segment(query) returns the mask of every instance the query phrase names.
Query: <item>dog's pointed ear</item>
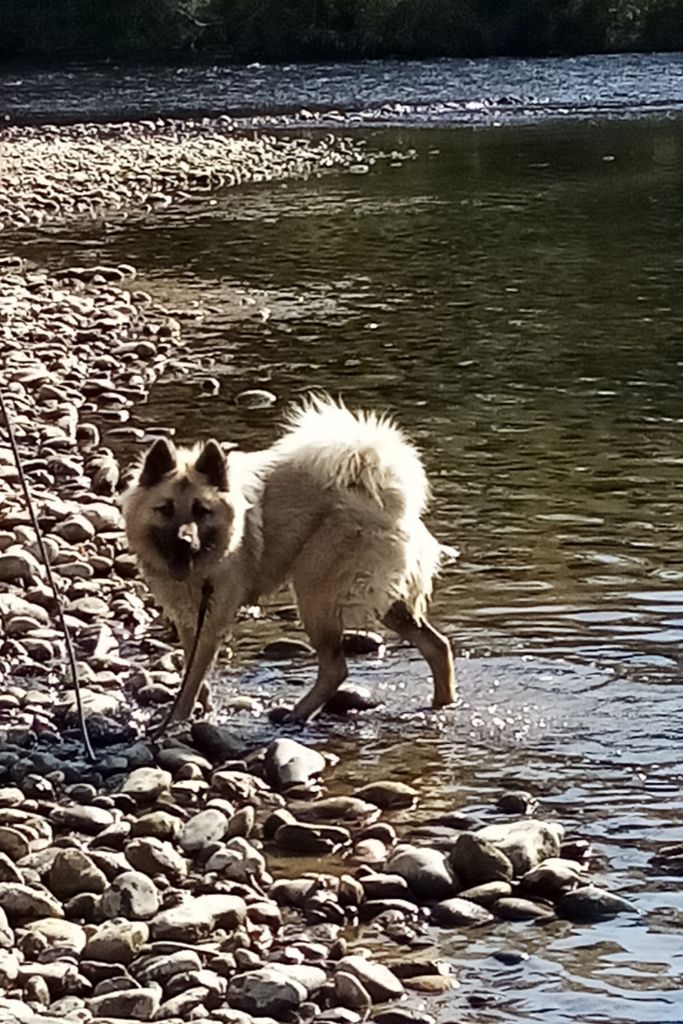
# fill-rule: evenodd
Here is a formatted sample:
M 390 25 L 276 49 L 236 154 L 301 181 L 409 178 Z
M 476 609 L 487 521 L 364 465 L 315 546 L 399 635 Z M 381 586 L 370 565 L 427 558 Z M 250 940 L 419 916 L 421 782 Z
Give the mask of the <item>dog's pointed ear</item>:
M 176 467 L 176 453 L 175 448 L 166 438 L 160 438 L 152 446 L 146 456 L 139 479 L 139 486 L 146 488 L 154 486 L 161 481 L 164 476 Z
M 195 471 L 205 476 L 210 484 L 221 491 L 228 491 L 228 477 L 227 460 L 218 442 L 212 439 L 207 441 L 195 464 Z

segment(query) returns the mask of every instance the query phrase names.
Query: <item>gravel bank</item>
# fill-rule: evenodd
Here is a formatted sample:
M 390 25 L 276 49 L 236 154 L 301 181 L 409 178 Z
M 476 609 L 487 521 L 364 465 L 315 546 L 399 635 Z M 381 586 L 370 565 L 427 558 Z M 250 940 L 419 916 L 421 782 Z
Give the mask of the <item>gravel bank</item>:
M 313 138 L 295 138 L 252 133 L 247 137 L 235 134 L 235 123 L 228 117 L 195 121 L 162 120 L 110 125 L 87 124 L 74 126 L 9 127 L 0 131 L 0 228 L 36 226 L 81 217 L 100 219 L 133 212 L 164 209 L 173 204 L 204 201 L 210 192 L 241 183 L 307 176 L 345 168 L 366 169 L 369 158 L 359 142 L 330 134 Z

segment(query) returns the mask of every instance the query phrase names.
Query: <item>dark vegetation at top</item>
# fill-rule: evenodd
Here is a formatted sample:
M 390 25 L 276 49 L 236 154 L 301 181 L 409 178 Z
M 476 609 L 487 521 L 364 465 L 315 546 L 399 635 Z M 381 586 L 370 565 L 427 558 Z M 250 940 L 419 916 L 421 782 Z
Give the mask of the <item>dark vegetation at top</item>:
M 683 49 L 683 0 L 0 0 L 0 59 L 168 59 L 201 56 L 237 61 L 266 61 L 404 57 L 540 55 Z

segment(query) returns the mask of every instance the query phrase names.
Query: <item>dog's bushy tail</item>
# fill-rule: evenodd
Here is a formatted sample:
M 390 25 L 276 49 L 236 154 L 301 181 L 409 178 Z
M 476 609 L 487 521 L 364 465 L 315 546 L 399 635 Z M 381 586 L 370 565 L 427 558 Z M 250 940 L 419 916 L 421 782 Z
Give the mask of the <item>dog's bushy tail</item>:
M 382 507 L 401 515 L 421 517 L 429 497 L 429 488 L 424 468 L 417 450 L 389 417 L 370 412 L 352 412 L 342 403 L 325 396 L 314 396 L 289 416 L 289 430 L 275 446 L 278 452 L 315 475 L 322 486 L 332 486 L 361 493 Z

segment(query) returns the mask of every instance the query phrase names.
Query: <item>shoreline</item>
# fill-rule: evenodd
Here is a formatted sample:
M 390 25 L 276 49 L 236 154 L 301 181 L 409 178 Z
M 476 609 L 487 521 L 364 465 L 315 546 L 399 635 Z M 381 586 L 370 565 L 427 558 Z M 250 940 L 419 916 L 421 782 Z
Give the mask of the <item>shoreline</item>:
M 324 797 L 325 755 L 285 736 L 254 747 L 224 726 L 201 720 L 156 743 L 138 732 L 139 710 L 167 702 L 178 677 L 178 650 L 152 627 L 157 618 L 125 546 L 116 499 L 119 469 L 107 444 L 108 437 L 143 442 L 143 431 L 128 424 L 130 411 L 183 348 L 182 313 L 172 314 L 135 287 L 135 269 L 125 266 L 67 268 L 50 275 L 10 256 L 0 262 L 0 384 L 11 403 L 14 423 L 79 658 L 97 763 L 90 766 L 72 729 L 73 696 L 58 688 L 65 660 L 8 444 L 0 441 L 0 616 L 4 633 L 0 662 L 5 685 L 0 696 L 0 1014 L 9 1024 L 60 1020 L 107 1022 L 204 1020 L 205 1024 L 358 1023 L 371 1016 L 381 1024 L 434 1024 L 426 999 L 458 988 L 452 967 L 436 955 L 432 928 L 498 927 L 502 921 L 598 920 L 635 909 L 627 902 L 587 883 L 587 845 L 564 835 L 560 823 L 538 820 L 530 794 L 509 792 L 486 819 L 451 812 L 398 833 L 391 816 L 416 806 L 417 791 L 388 779 L 335 798 Z M 103 183 L 106 135 L 89 125 L 76 132 L 53 130 L 44 141 L 11 129 L 16 183 L 6 226 L 34 227 L 55 220 L 157 208 L 206 196 L 231 179 L 261 180 L 366 163 L 357 147 L 338 140 L 239 140 L 219 130 L 208 175 L 206 152 L 213 128 L 162 125 L 109 134 L 122 157 Z M 393 951 L 376 957 L 353 937 L 361 923 Z M 284 851 L 293 877 L 274 879 L 267 862 Z M 177 155 L 180 139 L 187 168 L 165 167 L 161 156 Z M 164 204 L 151 201 L 162 180 Z M 102 161 L 86 159 L 95 144 Z M 9 140 L 0 133 L 0 161 Z

